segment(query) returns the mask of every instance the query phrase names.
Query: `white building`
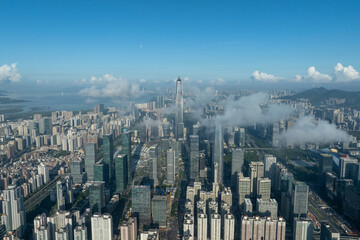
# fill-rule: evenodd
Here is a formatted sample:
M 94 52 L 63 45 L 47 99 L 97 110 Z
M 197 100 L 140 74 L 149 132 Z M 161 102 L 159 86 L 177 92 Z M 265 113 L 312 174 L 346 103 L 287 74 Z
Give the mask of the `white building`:
M 113 232 L 113 225 L 112 216 L 108 214 L 104 214 L 102 215 L 98 214 L 94 214 L 91 218 L 91 227 L 92 239 L 95 240 L 112 240 Z

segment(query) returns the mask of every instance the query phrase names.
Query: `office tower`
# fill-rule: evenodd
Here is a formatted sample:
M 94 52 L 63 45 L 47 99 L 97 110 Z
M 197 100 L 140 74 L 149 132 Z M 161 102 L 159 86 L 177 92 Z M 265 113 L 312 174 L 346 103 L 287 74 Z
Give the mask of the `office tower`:
M 84 181 L 85 175 L 82 171 L 83 167 L 82 161 L 73 160 L 71 164 L 71 175 L 73 179 L 74 184 L 82 184 Z
M 222 126 L 219 124 L 217 124 L 215 128 L 215 133 L 214 144 L 213 149 L 214 147 L 213 154 L 213 166 L 215 170 L 215 166 L 217 163 L 218 172 L 216 178 L 214 175 L 214 179 L 217 179 L 217 182 L 221 184 L 222 182 L 223 184 L 223 133 Z
M 180 141 L 181 140 L 177 141 L 173 139 L 170 143 L 171 146 L 170 146 L 175 152 L 175 163 L 174 167 L 175 175 L 178 174 L 179 167 L 178 164 L 179 166 L 179 161 L 181 154 L 181 146 L 182 142 Z
M 105 169 L 108 171 L 107 175 L 109 179 L 109 182 L 113 181 L 114 175 L 113 171 L 114 167 L 113 156 L 113 139 L 111 134 L 109 135 L 104 135 L 103 138 L 103 160 L 105 165 L 106 165 Z M 106 184 L 108 183 L 106 182 L 105 182 Z
M 264 239 L 264 240 L 268 239 L 285 240 L 285 235 L 286 223 L 284 219 L 280 217 L 281 218 L 272 219 L 269 217 L 263 218 L 258 216 L 254 217 L 243 216 L 241 222 L 241 240 Z
M 234 215 L 230 214 L 226 214 L 224 218 L 224 240 L 234 240 L 235 230 L 235 220 Z
M 257 198 L 260 198 L 266 201 L 268 201 L 270 199 L 271 191 L 271 180 L 267 178 L 259 178 L 257 182 Z
M 108 169 L 108 165 L 103 163 L 101 160 L 94 165 L 94 181 L 103 181 L 105 184 L 106 186 L 109 182 Z
M 1 224 L 5 226 L 7 232 L 11 231 L 16 232 L 17 236 L 22 237 L 25 232 L 26 228 L 26 217 L 25 208 L 23 202 L 23 198 L 21 188 L 14 185 L 10 185 L 6 190 L 3 190 L 2 209 Z
M 121 153 L 127 155 L 127 159 L 128 163 L 127 165 L 128 169 L 128 183 L 131 183 L 132 181 L 132 149 L 131 138 L 132 134 L 131 131 L 129 131 L 123 130 L 122 134 L 121 135 L 121 146 L 122 148 Z
M 121 225 L 120 230 L 120 234 L 121 240 L 137 240 L 137 219 L 133 217 L 131 217 Z
M 90 181 L 94 180 L 94 167 L 96 160 L 96 149 L 95 151 L 96 145 L 97 144 L 88 142 L 89 143 L 85 143 L 85 171 L 87 174 L 87 180 Z
M 115 182 L 116 192 L 119 193 L 123 193 L 126 188 L 127 188 L 128 182 L 128 165 L 127 167 L 128 162 L 127 159 L 128 155 L 120 154 L 119 153 L 115 159 Z
M 359 210 L 360 208 L 360 191 L 359 187 L 355 186 L 348 186 L 345 191 L 345 195 L 344 197 L 345 201 L 343 203 L 343 209 L 345 216 L 347 216 L 351 219 L 356 222 L 360 222 Z
M 49 174 L 49 170 L 47 165 L 43 163 L 40 163 L 38 166 L 38 174 L 43 176 L 44 185 L 45 184 L 50 180 Z
M 257 214 L 262 217 L 266 217 L 270 216 L 273 219 L 277 218 L 278 212 L 278 204 L 276 200 L 274 199 L 265 200 L 261 199 L 258 198 L 256 208 L 257 206 Z
M 154 145 L 149 148 L 150 161 L 150 180 L 151 178 L 154 182 L 154 186 L 156 186 L 158 182 L 158 167 L 160 162 L 158 149 L 158 145 Z
M 238 191 L 237 195 L 238 195 L 239 206 L 241 207 L 244 202 L 245 197 L 246 198 L 249 198 L 251 194 L 251 179 L 248 177 L 241 177 L 241 175 L 238 175 Z
M 113 238 L 113 225 L 112 216 L 108 214 L 102 214 L 104 215 L 98 214 L 94 214 L 91 218 L 91 227 L 92 239 L 95 240 L 112 240 Z
M 101 214 L 105 205 L 105 192 L 104 182 L 100 182 L 92 181 L 90 182 L 88 182 L 89 188 L 89 195 L 90 209 L 92 214 L 96 213 L 100 213 Z
M 319 176 L 321 181 L 323 181 L 324 174 L 326 174 L 328 172 L 332 172 L 333 166 L 333 156 L 329 154 L 320 154 L 319 165 Z
M 321 223 L 321 229 L 320 240 L 340 240 L 340 233 L 335 230 L 337 229 L 335 229 L 330 225 L 328 221 L 324 221 L 322 222 Z
M 197 240 L 207 240 L 207 231 L 208 219 L 206 214 L 202 213 L 200 213 L 199 215 L 198 213 L 197 224 Z
M 65 210 L 66 198 L 66 186 L 63 181 L 59 180 L 56 184 L 57 202 L 57 209 L 60 210 Z
M 104 104 L 99 104 L 95 106 L 94 107 L 93 111 L 94 113 L 95 114 L 100 114 L 104 112 Z
M 210 239 L 213 240 L 221 240 L 221 216 L 219 214 L 215 213 L 213 213 L 210 218 L 211 223 L 210 234 L 211 232 Z
M 140 226 L 145 224 L 150 223 L 151 219 L 151 194 L 150 187 L 148 186 L 137 185 L 132 187 L 132 208 L 133 212 L 138 214 Z
M 242 167 L 244 163 L 244 150 L 240 148 L 235 148 L 237 149 L 233 149 L 232 153 L 231 164 L 231 181 L 233 186 L 236 186 L 237 179 L 237 175 L 241 173 L 242 173 Z
M 268 154 L 266 154 L 264 158 L 264 176 L 268 178 L 273 179 L 275 172 L 276 158 L 275 156 Z
M 175 137 L 176 139 L 183 138 L 183 100 L 182 83 L 180 78 L 179 76 L 176 82 L 176 88 L 175 111 L 175 132 L 174 130 Z
M 167 184 L 174 184 L 175 180 L 175 151 L 173 149 L 169 149 L 168 151 L 167 149 L 166 161 L 167 159 Z
M 183 233 L 184 237 L 187 237 L 189 239 L 193 239 L 195 238 L 194 231 L 194 220 L 193 218 L 191 219 L 184 219 L 183 228 Z
M 153 197 L 151 206 L 152 210 L 152 215 L 153 223 L 158 224 L 159 224 L 159 227 L 164 228 L 166 228 L 167 224 L 167 200 L 166 196 L 161 196 L 157 195 Z
M 257 185 L 258 179 L 263 178 L 264 176 L 264 164 L 261 162 L 251 162 L 249 166 L 249 174 L 251 181 L 251 193 L 252 197 L 256 197 L 257 195 Z
M 358 160 L 354 158 L 340 158 L 340 178 L 343 179 L 353 179 L 355 182 L 357 176 L 356 172 L 358 164 Z
M 51 135 L 52 133 L 52 126 L 51 119 L 49 118 L 41 118 L 39 121 L 39 133 L 42 134 L 47 134 Z
M 198 180 L 199 176 L 199 136 L 197 135 L 190 135 L 190 174 L 190 179 L 197 180 Z
M 74 240 L 88 240 L 87 229 L 87 227 L 85 226 L 77 226 L 74 230 Z
M 313 238 L 313 224 L 311 220 L 306 218 L 296 218 L 294 219 L 293 228 L 293 240 L 312 240 Z
M 292 202 L 293 210 L 294 217 L 299 216 L 299 217 L 304 216 L 306 216 L 308 207 L 308 195 L 309 189 L 308 185 L 303 182 L 300 182 L 298 181 L 293 184 Z

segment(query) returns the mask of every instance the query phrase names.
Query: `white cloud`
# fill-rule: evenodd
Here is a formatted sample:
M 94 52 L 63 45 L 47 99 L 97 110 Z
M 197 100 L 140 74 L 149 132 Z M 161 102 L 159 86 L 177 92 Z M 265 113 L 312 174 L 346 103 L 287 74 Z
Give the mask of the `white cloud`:
M 292 127 L 280 135 L 280 139 L 290 143 L 298 145 L 307 143 L 322 144 L 341 141 L 348 141 L 349 137 L 347 133 L 344 131 L 336 128 L 336 126 L 326 121 L 322 120 L 317 121 L 313 116 L 306 116 L 297 120 L 294 125 L 290 126 Z
M 277 81 L 282 80 L 285 78 L 274 76 L 276 75 L 269 74 L 262 72 L 260 72 L 257 70 L 253 72 L 252 77 L 254 80 L 264 82 L 269 82 L 273 83 L 274 82 L 279 82 Z
M 187 77 L 184 77 L 183 81 L 186 82 L 184 81 L 189 81 L 189 77 L 185 76 Z
M 360 80 L 360 77 L 359 72 L 358 72 L 350 65 L 346 67 L 345 67 L 340 63 L 336 63 L 338 64 L 334 66 L 334 71 L 335 77 L 337 82 L 348 82 L 356 80 Z
M 15 82 L 19 82 L 21 78 L 21 76 L 17 69 L 16 63 L 14 63 L 10 65 L 5 64 L 1 66 L 0 67 L 0 82 L 5 81 Z
M 99 78 L 91 77 L 90 82 L 92 86 L 82 89 L 79 93 L 80 95 L 95 98 L 101 98 L 105 97 L 116 98 L 135 98 L 140 96 L 141 94 L 138 84 L 134 84 L 130 83 L 127 79 L 121 78 L 117 78 L 110 74 L 106 74 Z
M 143 78 L 139 80 L 141 84 L 142 83 L 146 83 L 147 80 Z
M 223 85 L 227 82 L 222 78 L 218 78 L 217 80 L 210 80 L 210 84 L 215 85 Z
M 308 73 L 306 77 L 304 78 L 308 79 L 313 82 L 318 83 L 328 83 L 332 81 L 332 77 L 326 74 L 321 73 L 317 71 L 316 70 L 314 66 L 312 66 L 308 68 Z

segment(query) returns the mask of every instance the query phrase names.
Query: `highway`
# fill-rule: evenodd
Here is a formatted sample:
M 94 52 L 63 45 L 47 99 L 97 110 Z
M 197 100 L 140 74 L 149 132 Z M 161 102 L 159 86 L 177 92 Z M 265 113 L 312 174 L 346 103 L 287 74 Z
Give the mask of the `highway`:
M 52 190 L 56 188 L 56 183 L 61 177 L 61 175 L 57 175 L 57 176 L 43 187 L 36 192 L 27 199 L 25 200 L 24 204 L 26 212 L 33 208 L 34 207 L 38 204 L 40 204 L 42 200 L 43 200 L 48 196 L 49 196 Z

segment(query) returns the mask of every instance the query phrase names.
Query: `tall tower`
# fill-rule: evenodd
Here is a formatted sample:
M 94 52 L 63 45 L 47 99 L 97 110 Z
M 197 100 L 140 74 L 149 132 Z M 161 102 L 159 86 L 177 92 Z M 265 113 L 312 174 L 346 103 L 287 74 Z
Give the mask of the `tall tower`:
M 215 169 L 215 165 L 216 163 L 218 168 L 217 177 L 217 182 L 220 183 L 218 184 L 223 183 L 223 133 L 222 126 L 219 124 L 217 124 L 215 130 L 214 148 L 213 155 L 213 169 Z M 214 179 L 216 179 L 215 177 L 214 175 Z
M 179 76 L 176 82 L 176 101 L 175 120 L 175 131 L 174 131 L 176 139 L 183 138 L 183 125 L 184 127 L 183 120 L 183 102 L 182 83 L 180 78 Z
M 190 138 L 190 179 L 198 180 L 199 170 L 199 136 L 197 135 L 191 135 Z

